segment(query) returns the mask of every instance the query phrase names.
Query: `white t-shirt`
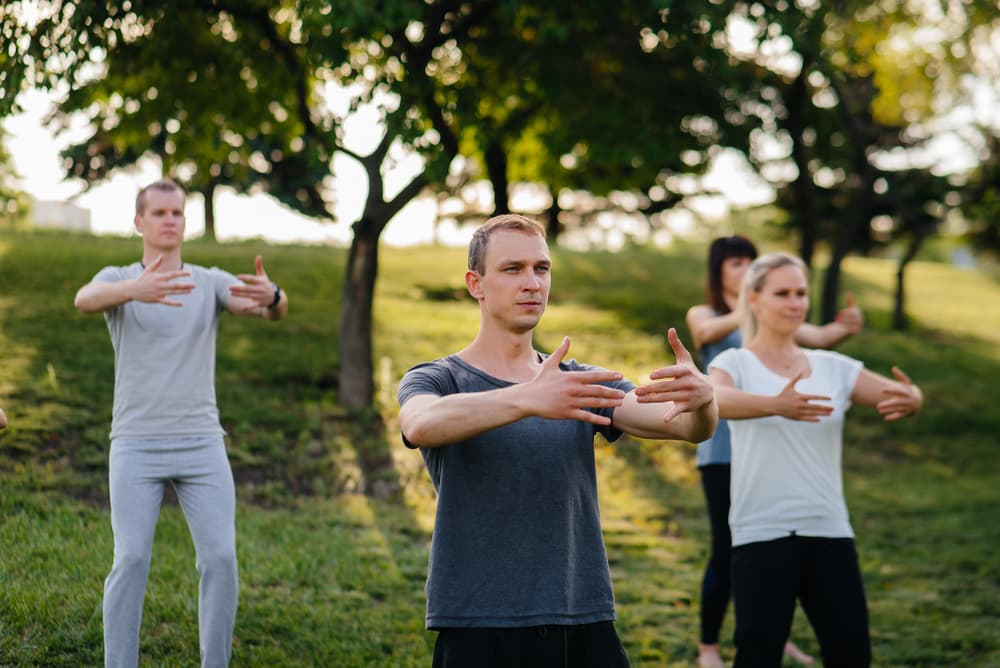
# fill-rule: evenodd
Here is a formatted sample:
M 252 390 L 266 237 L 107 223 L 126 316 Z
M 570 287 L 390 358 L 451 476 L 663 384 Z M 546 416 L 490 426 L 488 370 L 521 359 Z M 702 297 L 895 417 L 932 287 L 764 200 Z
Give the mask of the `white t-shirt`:
M 792 534 L 823 537 L 853 537 L 843 493 L 841 469 L 842 435 L 845 412 L 851 406 L 850 397 L 863 366 L 861 362 L 832 351 L 805 350 L 811 373 L 795 385 L 800 393 L 830 396 L 834 412 L 816 422 L 797 421 L 778 416 L 729 421 L 732 447 L 730 524 L 734 546 L 784 537 Z M 755 354 L 744 348 L 726 350 L 712 361 L 709 368 L 719 368 L 731 376 L 737 389 L 753 394 L 777 395 L 791 379 L 779 375 L 765 366 Z

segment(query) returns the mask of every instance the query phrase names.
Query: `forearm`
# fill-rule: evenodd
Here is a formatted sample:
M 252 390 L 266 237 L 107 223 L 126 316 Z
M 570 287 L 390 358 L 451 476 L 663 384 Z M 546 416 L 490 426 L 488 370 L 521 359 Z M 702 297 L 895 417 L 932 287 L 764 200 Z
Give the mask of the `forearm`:
M 75 296 L 74 305 L 80 313 L 96 313 L 105 311 L 132 300 L 131 288 L 134 281 L 103 282 L 95 281 L 81 287 Z
M 852 332 L 849 328 L 841 323 L 834 321 L 822 326 L 805 323 L 796 331 L 795 340 L 801 346 L 809 348 L 832 348 L 851 336 Z
M 4 429 L 7 427 L 8 423 L 4 410 L 0 409 L 0 429 Z
M 706 403 L 693 411 L 678 414 L 668 421 L 663 421 L 669 407 L 663 403 L 638 403 L 636 392 L 631 392 L 626 395 L 623 405 L 615 410 L 613 421 L 615 427 L 629 434 L 640 438 L 678 440 L 693 442 L 699 442 L 708 438 L 715 429 L 718 419 L 718 407 L 714 400 Z
M 771 416 L 776 414 L 774 396 L 753 394 L 729 387 L 716 386 L 715 392 L 718 403 L 719 417 L 725 419 L 748 419 Z
M 739 327 L 739 316 L 737 312 L 731 312 L 724 315 L 706 318 L 695 325 L 691 327 L 693 339 L 698 347 L 720 340 L 728 335 Z
M 512 423 L 530 414 L 519 399 L 518 385 L 490 391 L 465 393 L 436 397 L 429 395 L 419 395 L 406 402 L 401 409 L 399 416 L 401 431 L 409 443 L 417 447 L 431 448 L 457 443 L 492 429 Z
M 714 432 L 717 426 L 719 418 L 718 403 L 714 400 L 695 410 L 676 416 L 665 425 L 672 434 L 669 438 L 697 443 L 707 440 Z

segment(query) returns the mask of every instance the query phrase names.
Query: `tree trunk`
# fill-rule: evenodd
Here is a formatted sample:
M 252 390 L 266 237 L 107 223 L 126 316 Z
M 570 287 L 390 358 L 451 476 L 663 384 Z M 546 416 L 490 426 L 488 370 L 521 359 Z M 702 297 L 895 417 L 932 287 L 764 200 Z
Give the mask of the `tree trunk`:
M 562 210 L 558 201 L 558 194 L 555 189 L 550 188 L 552 202 L 547 211 L 546 232 L 550 245 L 556 243 L 562 231 L 562 226 L 559 220 L 559 215 Z
M 372 309 L 377 268 L 379 226 L 364 218 L 357 223 L 350 249 L 344 284 L 341 314 L 339 347 L 340 351 L 339 403 L 348 409 L 363 409 L 372 407 L 374 391 L 372 348 Z
M 862 227 L 869 224 L 872 187 L 874 179 L 867 174 L 862 179 L 863 185 L 855 194 L 855 205 L 849 208 L 839 222 L 834 249 L 824 279 L 821 307 L 821 319 L 823 323 L 832 322 L 839 310 L 838 302 L 840 289 L 841 262 L 854 247 Z M 871 172 L 870 166 L 866 171 Z
M 792 139 L 792 157 L 799 173 L 792 186 L 796 201 L 795 212 L 795 223 L 800 233 L 799 255 L 808 267 L 811 267 L 817 234 L 816 229 L 818 219 L 814 188 L 804 136 L 806 122 L 803 113 L 808 100 L 807 80 L 810 59 L 805 58 L 800 73 L 790 87 L 787 96 L 788 113 L 786 126 Z
M 863 236 L 867 238 L 875 202 L 874 185 L 878 173 L 868 157 L 868 147 L 874 132 L 870 108 L 875 92 L 870 78 L 862 77 L 848 80 L 841 86 L 834 81 L 834 89 L 841 103 L 837 107 L 853 149 L 851 171 L 847 183 L 855 185 L 847 192 L 853 199 L 838 222 L 834 252 L 824 281 L 821 316 L 824 323 L 832 321 L 838 311 L 838 298 L 840 285 L 841 263 L 847 253 L 858 246 L 858 240 Z
M 489 177 L 494 193 L 494 210 L 493 215 L 498 215 L 510 213 L 509 197 L 508 164 L 506 153 L 499 141 L 492 141 L 487 148 L 484 156 Z
M 216 242 L 215 223 L 214 194 L 217 184 L 213 183 L 200 191 L 203 197 L 204 219 L 204 238 Z
M 908 320 L 905 310 L 905 271 L 907 266 L 918 254 L 925 240 L 930 233 L 932 227 L 925 225 L 919 225 L 914 228 L 914 233 L 906 252 L 899 262 L 896 274 L 896 290 L 893 317 L 893 329 L 900 331 L 908 328 Z

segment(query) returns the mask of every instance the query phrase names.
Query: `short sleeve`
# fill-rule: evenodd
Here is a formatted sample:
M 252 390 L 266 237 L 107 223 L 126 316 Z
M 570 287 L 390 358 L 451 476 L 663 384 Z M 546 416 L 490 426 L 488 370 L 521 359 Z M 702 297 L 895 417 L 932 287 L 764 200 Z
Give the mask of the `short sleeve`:
M 859 376 L 864 367 L 863 362 L 834 351 L 825 351 L 832 360 L 835 375 L 843 388 L 848 399 L 852 395 Z
M 229 287 L 240 282 L 233 274 L 216 267 L 211 267 L 207 272 L 216 296 L 216 305 L 217 313 L 227 309 L 228 301 L 230 296 Z
M 717 368 L 728 373 L 737 388 L 743 387 L 742 368 L 740 361 L 739 349 L 727 349 L 716 356 L 708 366 L 708 370 Z
M 400 382 L 397 393 L 398 402 L 400 406 L 414 396 L 425 394 L 440 396 L 457 393 L 457 387 L 452 375 L 443 362 L 439 361 L 423 363 L 415 366 L 406 373 Z
M 595 429 L 609 442 L 616 442 L 624 433 L 613 426 L 613 420 L 614 408 L 610 407 L 587 409 L 596 414 L 608 418 L 611 422 L 607 425 L 595 425 Z M 602 367 L 580 363 L 573 359 L 562 362 L 560 366 L 563 370 L 576 372 L 583 371 L 607 371 Z M 628 393 L 637 387 L 634 383 L 626 379 L 615 381 L 605 382 L 600 384 Z
M 444 361 L 439 360 L 432 362 L 426 362 L 413 367 L 406 373 L 400 382 L 397 392 L 398 403 L 402 407 L 411 397 L 427 394 L 437 396 L 443 396 L 458 393 L 458 388 L 453 376 Z M 404 445 L 409 448 L 416 448 L 402 433 Z
M 124 274 L 121 267 L 115 266 L 108 266 L 103 268 L 93 277 L 92 282 L 97 282 L 114 283 L 119 282 L 124 279 Z

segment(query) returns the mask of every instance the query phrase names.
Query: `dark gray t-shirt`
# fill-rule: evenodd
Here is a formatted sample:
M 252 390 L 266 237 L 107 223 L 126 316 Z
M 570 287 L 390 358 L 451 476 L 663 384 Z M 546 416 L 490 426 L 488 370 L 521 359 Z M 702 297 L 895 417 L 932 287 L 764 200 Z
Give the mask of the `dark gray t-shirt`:
M 556 420 L 532 417 L 485 432 L 460 443 L 420 450 L 438 496 L 427 583 L 427 627 L 520 627 L 553 624 L 583 624 L 616 619 L 609 568 L 600 524 L 593 440 L 599 431 L 611 442 L 622 435 L 619 430 L 574 420 Z M 419 394 L 444 395 L 492 390 L 513 385 L 476 369 L 454 355 L 411 368 L 400 383 L 398 395 L 400 405 Z M 595 369 L 569 359 L 560 366 L 568 372 Z M 635 385 L 624 380 L 606 384 L 629 392 Z M 614 409 L 594 409 L 601 415 L 611 416 Z
M 115 354 L 115 382 L 111 437 L 157 438 L 161 437 L 219 435 L 224 433 L 219 421 L 214 382 L 217 324 L 229 298 L 229 286 L 240 282 L 233 275 L 219 269 L 185 264 L 184 269 L 191 272 L 190 278 L 178 279 L 195 283 L 192 293 L 170 296 L 171 300 L 182 302 L 181 307 L 130 301 L 106 311 L 105 316 Z M 137 278 L 144 270 L 139 262 L 124 267 L 108 266 L 97 273 L 93 281 L 115 282 Z

